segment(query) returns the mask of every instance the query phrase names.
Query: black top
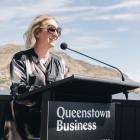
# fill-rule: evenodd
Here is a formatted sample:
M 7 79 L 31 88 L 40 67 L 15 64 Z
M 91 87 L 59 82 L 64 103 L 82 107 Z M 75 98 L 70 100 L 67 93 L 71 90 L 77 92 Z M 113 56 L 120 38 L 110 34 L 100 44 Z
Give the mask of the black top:
M 11 89 L 11 93 L 15 101 L 18 98 L 15 98 L 19 95 L 27 93 L 33 91 L 38 88 L 45 86 L 49 83 L 59 80 L 64 78 L 65 71 L 65 67 L 64 62 L 61 57 L 53 53 L 50 53 L 48 58 L 44 65 L 44 69 L 43 67 L 38 59 L 38 57 L 33 48 L 31 49 L 19 52 L 14 55 L 12 60 L 10 64 L 10 73 L 12 82 Z

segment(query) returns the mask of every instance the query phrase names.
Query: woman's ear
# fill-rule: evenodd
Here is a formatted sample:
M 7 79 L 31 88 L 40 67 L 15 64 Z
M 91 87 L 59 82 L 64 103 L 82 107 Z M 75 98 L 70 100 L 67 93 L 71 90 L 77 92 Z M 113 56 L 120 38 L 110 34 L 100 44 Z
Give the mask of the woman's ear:
M 36 38 L 38 38 L 38 36 L 42 29 L 41 28 L 37 28 L 34 32 L 35 39 Z

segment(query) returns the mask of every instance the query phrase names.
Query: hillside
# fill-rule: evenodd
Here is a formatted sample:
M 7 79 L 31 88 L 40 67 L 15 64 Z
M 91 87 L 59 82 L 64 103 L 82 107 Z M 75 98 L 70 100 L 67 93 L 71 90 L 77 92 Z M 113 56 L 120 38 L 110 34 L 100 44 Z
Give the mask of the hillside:
M 102 67 L 98 65 L 93 65 L 83 61 L 75 59 L 63 52 L 55 52 L 57 53 L 63 57 L 67 64 L 69 68 L 69 75 L 73 74 L 77 74 L 94 77 L 99 77 L 109 79 L 121 80 L 121 77 L 119 72 L 113 69 L 111 69 L 107 67 Z M 23 49 L 25 49 L 21 46 L 12 44 L 6 44 L 8 45 L 0 46 L 0 90 L 3 90 L 9 88 L 10 84 L 9 69 L 9 64 L 11 60 L 13 55 L 17 52 Z M 127 81 L 131 81 L 128 76 L 124 74 Z M 138 89 L 137 88 L 136 93 L 140 93 L 140 90 Z

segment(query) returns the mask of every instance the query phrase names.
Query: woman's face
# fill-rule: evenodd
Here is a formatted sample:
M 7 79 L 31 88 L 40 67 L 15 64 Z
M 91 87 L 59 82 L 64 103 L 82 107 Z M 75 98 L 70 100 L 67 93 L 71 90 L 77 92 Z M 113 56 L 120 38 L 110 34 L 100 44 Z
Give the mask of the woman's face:
M 51 19 L 49 20 L 47 20 L 45 24 L 45 28 L 44 26 L 41 31 L 38 33 L 37 37 L 37 41 L 38 41 L 43 44 L 49 47 L 50 48 L 55 46 L 55 41 L 57 40 L 61 33 L 61 28 L 59 27 L 58 26 L 55 20 Z

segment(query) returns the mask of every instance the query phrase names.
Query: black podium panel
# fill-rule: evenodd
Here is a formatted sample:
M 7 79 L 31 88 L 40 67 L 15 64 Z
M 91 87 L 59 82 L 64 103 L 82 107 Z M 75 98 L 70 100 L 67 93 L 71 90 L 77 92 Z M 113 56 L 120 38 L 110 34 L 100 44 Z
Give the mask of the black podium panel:
M 56 140 L 54 139 L 63 140 L 75 140 L 79 139 L 86 140 L 100 140 L 109 139 L 114 140 L 115 128 L 115 104 L 113 103 L 90 103 L 64 102 L 50 101 L 49 104 L 49 118 L 48 139 L 51 140 Z
M 48 131 L 49 125 L 49 115 L 49 101 L 56 101 L 73 102 L 77 102 L 83 103 L 87 102 L 92 104 L 93 103 L 111 103 L 112 101 L 112 95 L 115 94 L 120 93 L 122 92 L 127 93 L 128 90 L 131 90 L 139 87 L 139 85 L 140 84 L 136 83 L 121 81 L 116 81 L 112 80 L 100 79 L 88 77 L 74 75 L 70 77 L 63 80 L 58 81 L 51 84 L 46 88 L 42 89 L 39 90 L 42 91 L 42 115 L 41 134 L 41 140 L 49 140 L 49 133 L 48 135 L 49 129 Z
M 35 91 L 26 93 L 17 97 L 18 100 L 23 100 L 32 98 L 33 99 L 39 99 L 39 97 L 42 102 L 41 111 L 41 140 L 49 140 L 48 138 L 49 126 L 49 122 L 53 117 L 49 118 L 49 103 L 50 101 L 57 102 L 64 102 L 68 103 L 70 102 L 78 104 L 84 104 L 88 103 L 92 105 L 92 104 L 97 103 L 103 103 L 105 104 L 112 103 L 112 95 L 115 94 L 123 92 L 123 93 L 127 93 L 127 91 L 134 89 L 139 88 L 140 84 L 139 83 L 122 81 L 111 80 L 95 78 L 76 75 L 73 75 L 69 77 L 59 81 L 53 82 L 44 87 L 40 88 Z M 139 122 L 140 113 L 139 108 L 135 109 L 136 107 L 135 105 L 134 109 L 130 104 L 125 104 L 121 102 L 113 102 L 116 104 L 115 107 L 115 140 L 125 140 L 125 139 L 129 140 L 133 139 L 134 140 L 139 140 L 140 133 L 139 132 L 140 120 Z M 0 136 L 2 136 L 3 130 L 3 121 L 5 110 L 6 105 L 9 100 L 9 96 L 0 96 Z M 131 134 L 131 128 L 133 129 Z M 105 129 L 107 130 L 109 127 Z
M 123 81 L 110 80 L 106 79 L 89 77 L 81 76 L 77 75 L 73 75 L 69 77 L 59 81 L 53 82 L 44 87 L 42 87 L 34 91 L 23 94 L 25 95 L 20 95 L 16 98 L 19 100 L 30 99 L 30 98 L 35 99 L 33 98 L 41 99 L 42 97 L 41 116 L 41 140 L 49 140 L 48 137 L 48 132 L 49 118 L 50 120 L 49 116 L 49 101 L 73 102 L 82 103 L 112 103 L 112 94 L 123 93 L 121 92 L 126 93 L 133 89 L 139 88 L 140 84 L 139 83 Z M 119 132 L 118 128 L 122 125 L 116 122 L 116 128 Z M 118 138 L 126 139 L 122 136 L 116 135 L 117 139 L 122 140 Z M 134 124 L 130 121 L 129 125 L 128 123 L 128 128 Z M 130 109 L 131 114 L 135 113 L 134 111 Z M 123 118 L 125 121 L 125 114 L 122 119 L 120 117 L 120 122 Z M 131 118 L 133 119 L 129 113 L 127 114 L 130 115 L 129 121 Z M 119 118 L 115 121 L 119 122 Z M 117 110 L 118 115 L 120 110 Z M 127 126 L 127 124 L 123 124 L 124 125 L 122 126 Z M 122 134 L 121 132 L 116 134 Z M 124 131 L 124 133 L 125 133 L 129 131 Z M 131 136 L 131 133 L 129 133 L 129 136 Z M 140 133 L 136 133 L 137 136 Z M 118 118 L 121 116 L 117 116 Z M 127 109 L 128 108 L 124 109 L 127 110 Z M 139 110 L 136 111 L 139 112 Z
M 115 107 L 116 108 L 115 115 L 116 113 L 115 118 L 115 140 L 139 140 L 140 138 L 140 101 L 130 100 L 127 101 L 123 100 L 114 100 L 112 101 L 116 104 Z
M 9 102 L 11 96 L 9 95 L 0 95 L 0 139 L 1 139 L 3 134 L 4 122 L 6 110 L 6 108 Z

